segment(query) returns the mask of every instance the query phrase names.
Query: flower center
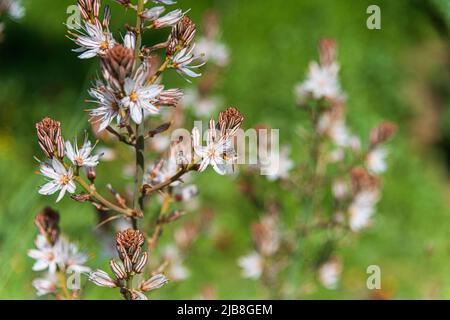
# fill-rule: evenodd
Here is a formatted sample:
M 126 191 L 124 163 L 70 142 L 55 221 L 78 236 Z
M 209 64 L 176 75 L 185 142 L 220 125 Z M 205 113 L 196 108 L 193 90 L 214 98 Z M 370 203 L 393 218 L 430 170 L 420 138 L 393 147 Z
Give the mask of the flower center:
M 133 91 L 129 96 L 129 97 L 132 102 L 136 102 L 138 99 L 138 94 L 135 92 L 137 91 Z
M 217 153 L 216 154 L 216 150 L 213 148 L 212 148 L 208 150 L 208 157 L 211 158 L 215 158 Z
M 80 156 L 78 156 L 74 158 L 74 160 L 77 164 L 78 166 L 82 166 L 84 163 L 83 157 L 82 159 Z
M 68 179 L 70 178 L 66 175 L 62 176 L 60 179 L 60 183 L 64 185 L 67 185 L 68 184 L 70 179 Z
M 105 50 L 109 48 L 109 43 L 106 41 L 102 41 L 100 44 L 99 48 L 102 50 Z

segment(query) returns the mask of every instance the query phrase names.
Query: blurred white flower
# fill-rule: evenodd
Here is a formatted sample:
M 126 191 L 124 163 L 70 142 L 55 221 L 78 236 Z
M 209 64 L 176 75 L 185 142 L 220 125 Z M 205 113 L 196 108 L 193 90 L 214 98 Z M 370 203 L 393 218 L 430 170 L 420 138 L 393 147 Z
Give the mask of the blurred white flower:
M 223 105 L 222 99 L 220 97 L 212 96 L 205 96 L 203 97 L 199 95 L 197 89 L 188 89 L 185 93 L 183 100 L 183 104 L 191 108 L 194 113 L 197 117 L 205 117 L 210 115 L 216 111 L 219 107 Z
M 319 270 L 319 279 L 322 285 L 326 288 L 332 290 L 337 288 L 340 277 L 342 270 L 342 264 L 338 259 L 334 258 L 322 264 Z
M 19 20 L 20 19 L 25 15 L 25 9 L 22 4 L 22 1 L 18 0 L 7 0 L 6 2 L 5 0 L 7 7 L 8 5 L 7 11 L 9 16 L 13 19 Z
M 164 248 L 163 255 L 165 260 L 169 263 L 168 270 L 168 277 L 172 280 L 176 281 L 183 280 L 189 277 L 190 274 L 188 269 L 184 266 L 183 261 L 180 250 L 175 245 L 169 245 Z
M 50 195 L 56 192 L 60 191 L 58 196 L 56 202 L 59 202 L 67 191 L 70 193 L 74 193 L 76 189 L 76 186 L 73 180 L 73 170 L 71 166 L 68 171 L 61 162 L 55 158 L 40 163 L 40 173 L 51 180 L 48 182 L 39 189 L 39 193 L 45 195 Z
M 366 160 L 368 169 L 372 172 L 376 174 L 384 173 L 387 169 L 387 165 L 386 160 L 388 153 L 386 149 L 381 147 L 379 147 L 370 151 L 367 156 Z
M 67 156 L 75 166 L 82 167 L 94 167 L 98 165 L 99 161 L 99 155 L 91 155 L 93 148 L 91 144 L 86 135 L 84 142 L 81 148 L 78 148 L 77 140 L 76 138 L 74 143 L 75 149 L 72 145 L 70 141 L 66 141 L 65 145 L 66 149 L 66 154 Z
M 48 269 L 49 273 L 55 273 L 57 268 L 58 258 L 59 253 L 57 247 L 51 245 L 43 235 L 38 235 L 35 241 L 36 249 L 30 249 L 28 252 L 28 256 L 36 260 L 36 261 L 32 268 L 33 271 L 40 271 Z
M 55 274 L 53 273 L 46 273 L 44 277 L 42 278 L 37 278 L 32 281 L 33 288 L 34 287 L 37 291 L 37 295 L 40 296 L 48 294 L 54 293 L 57 291 L 58 285 L 58 280 Z
M 333 183 L 332 188 L 332 192 L 335 199 L 341 200 L 345 198 L 348 194 L 348 188 L 346 183 L 342 180 L 335 180 Z
M 366 227 L 370 224 L 370 220 L 375 210 L 375 206 L 379 199 L 379 194 L 378 190 L 374 189 L 375 190 L 368 190 L 362 191 L 356 194 L 349 208 L 350 222 L 349 220 L 350 228 L 355 232 L 360 230 Z
M 203 37 L 196 41 L 196 46 L 194 52 L 195 56 L 201 56 L 204 61 L 212 63 L 221 67 L 225 67 L 229 62 L 229 51 L 226 45 L 222 43 L 215 40 Z
M 79 273 L 87 273 L 91 271 L 91 269 L 84 265 L 88 259 L 88 257 L 85 253 L 79 252 L 78 246 L 70 242 L 65 238 L 61 236 L 55 244 L 57 255 L 57 262 L 61 270 L 73 271 Z
M 290 157 L 290 146 L 283 146 L 279 153 L 273 152 L 269 152 L 268 159 L 265 159 L 264 163 L 261 163 L 262 169 L 268 180 L 273 181 L 279 179 L 285 179 L 289 178 L 289 172 L 295 165 L 294 161 Z
M 316 61 L 309 64 L 309 71 L 306 79 L 302 84 L 297 85 L 296 90 L 297 95 L 300 100 L 304 99 L 305 96 L 310 95 L 315 99 L 327 98 L 335 100 L 338 100 L 342 98 L 342 94 L 337 77 L 339 67 L 335 62 L 328 65 L 320 66 Z
M 257 253 L 257 252 L 253 252 L 248 255 L 241 257 L 238 261 L 239 266 L 242 268 L 242 276 L 246 278 L 254 279 L 258 279 L 262 275 L 263 269 L 263 259 L 260 254 Z

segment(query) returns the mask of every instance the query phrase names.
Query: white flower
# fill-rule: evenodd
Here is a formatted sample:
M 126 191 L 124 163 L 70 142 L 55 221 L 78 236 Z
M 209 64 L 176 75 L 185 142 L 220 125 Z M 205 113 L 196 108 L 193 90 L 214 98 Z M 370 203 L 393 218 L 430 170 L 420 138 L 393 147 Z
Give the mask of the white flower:
M 264 162 L 269 162 L 261 165 L 262 172 L 266 176 L 268 180 L 273 181 L 279 179 L 285 179 L 289 178 L 289 172 L 294 166 L 294 162 L 289 156 L 290 152 L 290 148 L 287 146 L 283 146 L 279 153 L 273 152 L 269 152 L 268 159 Z
M 30 249 L 28 252 L 28 256 L 36 260 L 36 261 L 32 268 L 33 271 L 41 271 L 47 269 L 51 273 L 55 273 L 57 268 L 58 250 L 57 246 L 52 246 L 43 235 L 38 235 L 36 241 L 35 239 L 35 244 L 37 249 Z
M 194 52 L 195 55 L 198 56 L 203 55 L 203 60 L 213 63 L 221 67 L 226 66 L 229 62 L 229 53 L 228 49 L 226 45 L 220 42 L 203 37 L 196 42 L 196 46 Z
M 296 87 L 296 92 L 299 99 L 303 99 L 305 95 L 312 95 L 313 98 L 318 99 L 324 98 L 335 99 L 341 99 L 342 95 L 340 87 L 337 76 L 339 70 L 339 66 L 335 63 L 323 66 L 319 66 L 316 62 L 312 62 L 309 67 L 309 72 L 305 81 L 301 84 Z
M 156 185 L 163 182 L 168 180 L 174 176 L 178 171 L 178 166 L 174 157 L 170 157 L 169 159 L 160 161 L 153 166 L 146 174 L 143 179 L 144 183 L 152 185 Z M 170 184 L 170 186 L 176 186 L 181 182 L 175 181 Z
M 99 105 L 99 107 L 95 109 L 90 109 L 90 120 L 93 124 L 100 123 L 98 131 L 102 131 L 103 130 L 110 125 L 114 118 L 116 118 L 118 124 L 121 120 L 120 109 L 120 102 L 110 88 L 106 87 L 102 84 L 98 82 L 98 86 L 94 88 L 91 88 L 88 92 L 91 97 L 96 100 L 90 101 Z
M 103 270 L 97 269 L 89 274 L 89 280 L 98 286 L 113 288 L 117 287 L 117 282 L 114 280 L 105 272 Z
M 130 110 L 131 117 L 136 124 L 141 124 L 144 110 L 152 114 L 159 114 L 159 109 L 151 103 L 151 100 L 156 98 L 163 91 L 163 86 L 159 85 L 147 85 L 145 84 L 148 74 L 148 66 L 143 64 L 138 70 L 133 78 L 126 78 L 125 81 L 124 88 L 126 96 L 121 101 L 122 105 Z
M 55 245 L 57 249 L 57 260 L 58 264 L 62 270 L 73 271 L 79 273 L 87 273 L 91 271 L 91 269 L 84 265 L 88 259 L 88 257 L 85 253 L 79 252 L 78 247 L 74 243 L 70 243 L 66 238 L 60 237 Z
M 68 171 L 60 161 L 54 158 L 45 162 L 41 162 L 40 169 L 40 173 L 51 180 L 48 182 L 39 189 L 39 193 L 44 195 L 48 195 L 53 194 L 58 191 L 60 192 L 57 198 L 56 202 L 60 201 L 64 195 L 67 190 L 70 193 L 74 193 L 76 189 L 76 186 L 73 180 L 73 170 L 71 166 Z
M 335 199 L 341 200 L 345 198 L 347 196 L 348 192 L 348 188 L 346 183 L 342 180 L 335 180 L 332 185 L 332 192 Z
M 104 30 L 102 25 L 97 19 L 94 24 L 86 22 L 84 27 L 83 27 L 80 35 L 75 35 L 74 42 L 80 46 L 80 48 L 72 50 L 76 52 L 81 52 L 78 58 L 85 59 L 92 58 L 92 57 L 104 55 L 105 53 L 115 45 L 115 41 L 112 36 L 108 29 Z
M 190 274 L 188 269 L 183 265 L 183 260 L 180 251 L 176 246 L 172 245 L 168 245 L 164 250 L 163 254 L 165 259 L 169 263 L 168 274 L 169 278 L 176 281 L 183 280 L 189 277 Z
M 198 93 L 198 91 L 194 89 L 187 89 L 183 97 L 183 104 L 191 108 L 195 115 L 199 117 L 203 117 L 211 115 L 214 111 L 218 109 L 218 107 L 222 105 L 222 99 L 219 97 L 211 96 L 207 96 L 201 97 Z
M 203 62 L 197 65 L 188 65 L 193 61 L 198 59 L 193 53 L 195 46 L 184 48 L 177 53 L 173 58 L 172 63 L 172 67 L 175 68 L 178 73 L 182 76 L 186 75 L 186 76 L 194 78 L 202 75 L 191 70 L 193 68 L 198 68 L 206 64 Z M 190 82 L 187 78 L 186 81 Z
M 234 151 L 231 146 L 231 141 L 225 137 L 218 137 L 214 122 L 212 119 L 210 122 L 210 128 L 208 132 L 207 145 L 205 146 L 200 146 L 200 136 L 198 128 L 194 127 L 192 131 L 192 136 L 194 151 L 196 155 L 202 159 L 198 171 L 203 172 L 210 164 L 216 172 L 221 175 L 226 174 L 236 157 Z
M 338 259 L 331 259 L 320 266 L 319 271 L 319 279 L 323 286 L 327 288 L 328 289 L 332 290 L 337 288 L 342 269 L 342 265 Z
M 370 220 L 375 210 L 375 206 L 379 199 L 379 195 L 378 190 L 366 190 L 360 192 L 356 194 L 349 208 L 350 222 L 349 220 L 350 228 L 355 232 L 360 230 L 366 227 L 370 224 Z
M 40 296 L 47 294 L 54 293 L 57 291 L 58 285 L 58 280 L 55 274 L 53 273 L 46 273 L 44 277 L 42 278 L 37 278 L 32 281 L 33 288 L 34 287 L 37 291 L 37 295 Z
M 238 261 L 239 266 L 242 268 L 242 276 L 246 278 L 254 279 L 258 279 L 262 275 L 263 269 L 263 259 L 260 254 L 257 253 L 257 252 L 253 252 L 248 255 L 241 257 Z
M 70 141 L 66 141 L 65 145 L 66 149 L 66 154 L 73 164 L 79 167 L 94 167 L 98 165 L 99 161 L 99 155 L 91 155 L 93 148 L 90 141 L 88 140 L 86 135 L 83 145 L 79 150 L 77 142 L 75 138 L 74 149 Z
M 172 11 L 167 14 L 166 15 L 155 20 L 153 23 L 154 28 L 158 29 L 161 28 L 175 25 L 176 24 L 183 18 L 184 14 L 181 9 L 177 9 L 177 10 Z
M 371 171 L 376 174 L 379 174 L 385 172 L 387 168 L 386 158 L 388 154 L 387 150 L 383 148 L 379 147 L 380 148 L 376 148 L 369 152 L 366 159 L 368 168 Z
M 144 19 L 152 21 L 158 19 L 161 14 L 165 11 L 165 8 L 162 6 L 158 6 L 147 9 L 141 15 Z
M 12 18 L 17 20 L 23 18 L 23 17 L 25 14 L 25 9 L 19 0 L 9 0 L 8 15 Z

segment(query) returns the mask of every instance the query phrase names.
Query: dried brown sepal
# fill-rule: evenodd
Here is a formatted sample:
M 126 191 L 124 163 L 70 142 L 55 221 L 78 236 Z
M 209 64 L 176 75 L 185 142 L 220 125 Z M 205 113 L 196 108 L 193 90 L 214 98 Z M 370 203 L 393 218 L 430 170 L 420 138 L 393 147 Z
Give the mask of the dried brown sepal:
M 51 207 L 46 207 L 40 212 L 36 215 L 35 219 L 35 223 L 40 233 L 52 244 L 56 242 L 59 237 L 60 231 L 59 225 L 59 221 L 60 217 L 58 212 L 50 208 Z
M 55 120 L 48 117 L 46 117 L 36 124 L 36 128 L 38 140 L 39 145 L 46 155 L 47 157 L 51 158 L 56 157 L 60 159 L 64 158 L 64 140 L 61 134 L 61 126 L 60 122 Z
M 370 131 L 370 147 L 373 148 L 378 145 L 386 142 L 394 136 L 397 130 L 397 126 L 393 123 L 388 121 L 385 121 Z

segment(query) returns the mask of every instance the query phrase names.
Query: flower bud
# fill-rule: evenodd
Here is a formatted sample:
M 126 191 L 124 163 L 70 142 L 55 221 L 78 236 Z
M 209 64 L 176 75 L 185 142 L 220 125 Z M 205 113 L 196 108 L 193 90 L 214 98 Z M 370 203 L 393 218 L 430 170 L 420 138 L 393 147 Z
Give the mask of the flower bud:
M 140 289 L 145 292 L 146 292 L 160 288 L 168 282 L 168 279 L 162 274 L 158 274 L 145 281 L 140 284 Z

